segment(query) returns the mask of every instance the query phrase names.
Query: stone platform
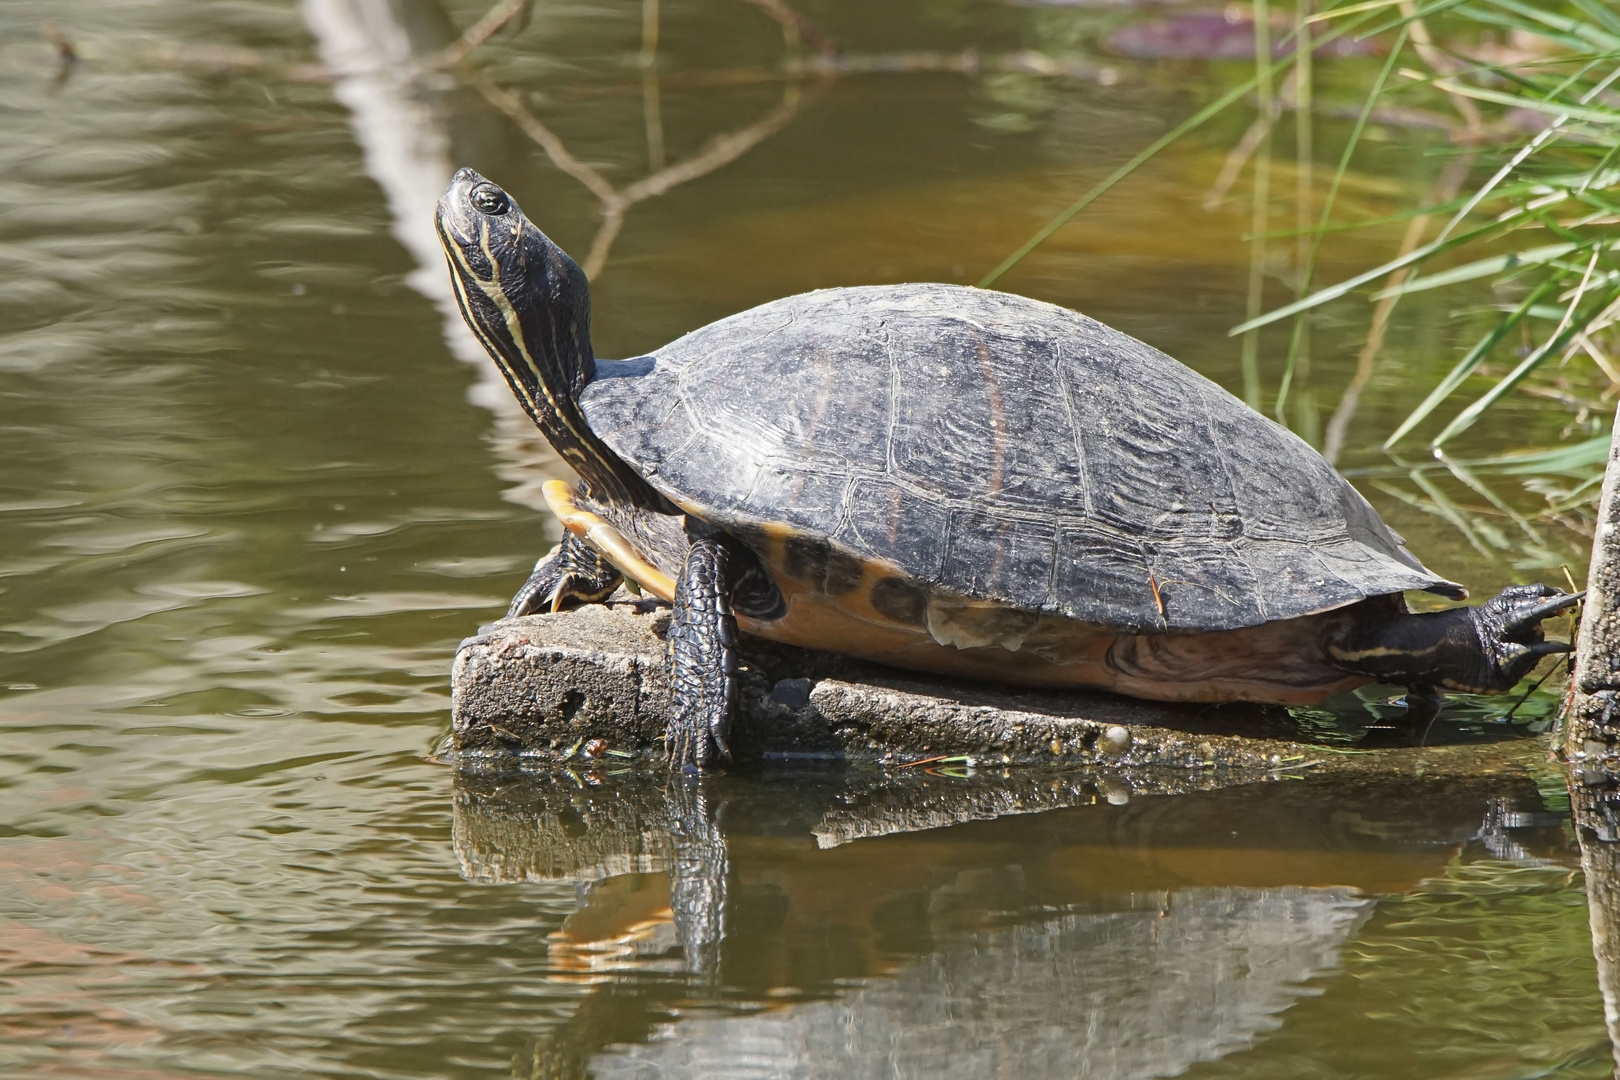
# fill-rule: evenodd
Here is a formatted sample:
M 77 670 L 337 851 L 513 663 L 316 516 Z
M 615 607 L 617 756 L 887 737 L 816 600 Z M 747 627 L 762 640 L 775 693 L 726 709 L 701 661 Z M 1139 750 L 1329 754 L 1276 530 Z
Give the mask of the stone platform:
M 978 766 L 1034 763 L 1088 765 L 1123 771 L 1165 766 L 1185 772 L 1276 773 L 1409 753 L 1397 750 L 1365 755 L 1303 741 L 1285 709 L 1248 705 L 1168 705 L 1091 691 L 1028 691 L 918 676 L 837 656 L 744 638 L 738 714 L 731 739 L 735 760 L 842 759 L 901 764 L 928 759 L 951 759 Z M 535 764 L 660 757 L 668 706 L 662 635 L 670 620 L 667 607 L 628 598 L 558 614 L 502 620 L 461 644 L 453 668 L 453 738 L 455 755 L 462 765 Z

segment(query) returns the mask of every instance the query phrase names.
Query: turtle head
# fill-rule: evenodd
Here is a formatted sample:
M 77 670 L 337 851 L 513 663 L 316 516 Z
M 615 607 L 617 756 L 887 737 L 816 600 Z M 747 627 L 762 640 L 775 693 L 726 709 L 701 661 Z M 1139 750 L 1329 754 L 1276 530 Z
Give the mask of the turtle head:
M 556 389 L 573 399 L 595 373 L 589 337 L 589 285 L 577 265 L 530 221 L 507 192 L 467 167 L 456 173 L 438 202 L 436 223 L 461 311 L 468 324 L 506 376 L 522 403 L 543 429 L 549 425 L 542 414 L 556 409 Z
M 643 481 L 591 432 L 577 398 L 596 373 L 590 338 L 590 302 L 588 281 L 575 262 L 534 225 L 506 192 L 468 167 L 456 173 L 437 204 L 436 227 L 446 255 L 458 304 L 467 324 L 497 364 L 522 405 L 561 456 L 580 474 L 597 498 L 642 503 L 657 499 Z

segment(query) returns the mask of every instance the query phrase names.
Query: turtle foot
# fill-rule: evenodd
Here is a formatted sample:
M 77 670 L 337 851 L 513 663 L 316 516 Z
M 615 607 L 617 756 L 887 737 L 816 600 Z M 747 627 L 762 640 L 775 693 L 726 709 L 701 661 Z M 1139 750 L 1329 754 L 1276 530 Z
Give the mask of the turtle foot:
M 563 541 L 538 561 L 529 578 L 513 597 L 508 609 L 507 618 L 546 612 L 556 612 L 579 604 L 600 602 L 615 590 L 622 579 L 618 571 L 587 544 L 572 533 L 565 533 Z
M 1470 611 L 1487 666 L 1478 689 L 1487 692 L 1503 692 L 1517 685 L 1545 656 L 1572 652 L 1573 643 L 1545 639 L 1542 620 L 1571 608 L 1584 598 L 1585 592 L 1567 594 L 1549 586 L 1538 585 L 1510 586 L 1484 604 Z

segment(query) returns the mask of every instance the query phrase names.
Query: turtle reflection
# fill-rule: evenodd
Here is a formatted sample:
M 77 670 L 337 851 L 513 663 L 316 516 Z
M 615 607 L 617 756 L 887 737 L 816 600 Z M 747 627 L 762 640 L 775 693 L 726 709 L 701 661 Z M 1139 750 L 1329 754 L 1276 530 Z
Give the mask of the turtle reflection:
M 630 774 L 459 780 L 455 815 L 457 852 L 469 877 L 501 882 L 575 880 L 580 904 L 550 937 L 557 972 L 590 986 L 569 1021 L 538 1039 L 529 1076 L 1012 1076 L 1163 1077 L 1243 1048 L 1282 1023 L 1291 1003 L 1320 989 L 1381 894 L 1402 892 L 1442 872 L 1462 847 L 1517 859 L 1569 858 L 1559 816 L 1548 814 L 1527 776 L 1306 780 L 1119 800 L 1118 778 L 1029 770 L 968 778 L 797 772 L 784 777 L 721 777 L 699 786 Z

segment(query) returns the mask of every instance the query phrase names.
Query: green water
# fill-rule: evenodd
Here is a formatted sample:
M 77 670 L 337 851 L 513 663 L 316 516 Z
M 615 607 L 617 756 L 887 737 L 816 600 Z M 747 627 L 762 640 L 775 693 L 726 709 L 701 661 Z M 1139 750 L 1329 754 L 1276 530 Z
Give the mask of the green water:
M 557 468 L 455 320 L 425 214 L 452 165 L 472 165 L 511 189 L 538 223 L 583 260 L 598 232 L 598 201 L 478 95 L 446 77 L 405 78 L 409 56 L 439 47 L 483 5 L 383 0 L 8 0 L 0 9 L 0 1068 L 8 1077 L 832 1075 L 1598 1076 L 1610 1070 L 1582 891 L 1555 778 L 1378 790 L 1298 782 L 1216 794 L 1131 797 L 1077 779 L 921 778 L 904 808 L 876 806 L 864 779 L 810 774 L 721 777 L 697 796 L 605 773 L 521 784 L 465 777 L 427 759 L 448 725 L 448 666 L 457 641 L 496 615 L 552 535 L 535 490 Z M 652 112 L 638 3 L 541 4 L 526 28 L 477 54 L 504 86 L 519 86 L 574 156 L 619 190 L 729 131 L 759 137 L 746 154 L 630 209 L 594 285 L 598 352 L 629 356 L 748 305 L 817 286 L 908 280 L 974 281 L 1064 204 L 1225 85 L 1227 70 L 1111 60 L 1095 44 L 1119 13 L 970 1 L 806 5 L 851 55 L 977 49 L 978 69 L 781 80 L 782 30 L 747 3 L 664 1 Z M 1005 279 L 1003 287 L 1086 310 L 1236 388 L 1249 214 L 1246 180 L 1213 212 L 1199 205 L 1250 116 L 1224 118 L 1129 182 Z M 1374 448 L 1453 359 L 1467 332 L 1445 316 L 1489 297 L 1427 294 L 1401 307 L 1386 355 L 1348 429 L 1343 466 L 1387 467 Z M 1540 524 L 1537 555 L 1504 516 L 1471 530 L 1367 483 L 1362 487 L 1430 566 L 1483 592 L 1579 558 L 1579 534 Z M 1445 159 L 1433 133 L 1383 128 L 1344 196 L 1347 215 L 1394 213 L 1428 190 Z M 1366 330 L 1360 302 L 1329 309 L 1316 325 L 1302 428 L 1326 427 Z M 1521 396 L 1467 434 L 1459 453 L 1548 445 L 1591 429 L 1563 406 Z M 1392 254 L 1400 225 L 1347 236 L 1324 251 L 1321 279 L 1335 281 Z M 1077 60 L 1085 79 L 994 70 L 994 59 L 1027 48 Z M 1370 74 L 1352 61 L 1322 67 L 1324 97 Z M 53 19 L 82 58 L 62 70 L 40 32 Z M 1278 244 L 1268 300 L 1288 298 L 1292 247 Z M 1322 118 L 1316 159 L 1336 161 L 1345 122 Z M 1279 159 L 1277 228 L 1291 224 L 1292 163 Z M 1268 389 L 1280 372 L 1281 333 L 1263 349 Z M 1500 495 L 1526 512 L 1541 500 L 1513 482 Z

